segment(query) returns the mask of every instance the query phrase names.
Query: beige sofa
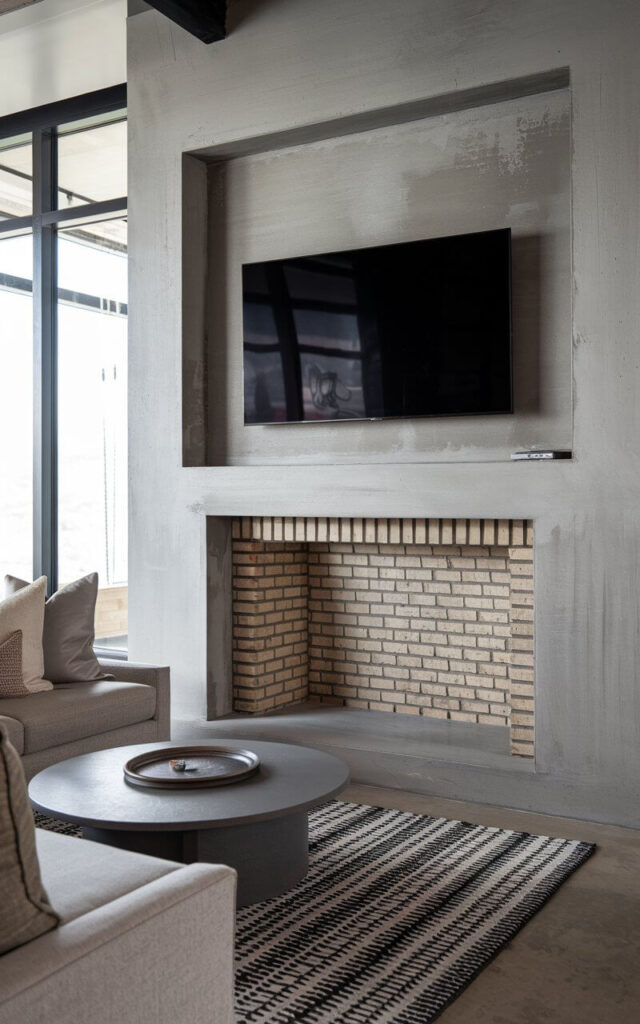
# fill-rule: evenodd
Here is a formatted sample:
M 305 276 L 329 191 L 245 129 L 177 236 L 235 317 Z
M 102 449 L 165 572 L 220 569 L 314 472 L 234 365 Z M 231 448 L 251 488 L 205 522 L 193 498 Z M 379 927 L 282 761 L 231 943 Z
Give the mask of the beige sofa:
M 51 903 L 63 920 L 59 927 L 0 957 L 0 1024 L 203 1024 L 233 1024 L 233 963 L 236 873 L 228 867 L 200 864 L 187 866 L 37 829 L 37 846 L 43 882 Z
M 58 684 L 51 690 L 24 698 L 0 698 L 0 719 L 7 728 L 11 742 L 21 756 L 26 777 L 30 779 L 43 768 L 75 755 L 116 746 L 170 739 L 170 685 L 168 668 L 133 664 L 126 661 L 100 659 L 100 663 L 105 672 L 115 676 L 115 681 Z

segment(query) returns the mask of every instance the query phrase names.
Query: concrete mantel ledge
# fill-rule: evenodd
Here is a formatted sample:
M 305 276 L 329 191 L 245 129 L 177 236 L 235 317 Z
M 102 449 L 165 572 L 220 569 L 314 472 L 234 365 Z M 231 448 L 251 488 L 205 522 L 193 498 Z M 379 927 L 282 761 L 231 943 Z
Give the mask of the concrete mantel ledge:
M 569 461 L 539 463 L 441 464 L 357 466 L 313 466 L 189 467 L 181 470 L 183 494 L 191 510 L 206 515 L 300 515 L 461 518 L 530 519 L 566 509 L 565 488 L 576 489 L 575 468 Z M 487 478 L 492 480 L 496 490 L 492 497 L 486 494 Z M 360 480 L 359 469 L 366 470 L 366 476 Z

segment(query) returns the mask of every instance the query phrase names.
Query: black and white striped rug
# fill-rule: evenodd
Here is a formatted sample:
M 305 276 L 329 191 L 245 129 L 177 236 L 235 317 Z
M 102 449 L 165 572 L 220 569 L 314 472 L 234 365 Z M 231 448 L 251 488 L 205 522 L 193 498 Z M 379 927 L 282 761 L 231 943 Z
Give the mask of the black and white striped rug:
M 286 895 L 238 911 L 236 976 L 238 1024 L 428 1024 L 441 1012 L 550 897 L 565 879 L 593 853 L 594 845 L 335 801 L 310 813 L 310 870 L 305 879 Z
M 236 939 L 237 1024 L 427 1024 L 435 1019 L 595 849 L 593 845 L 333 800 L 310 813 L 310 869 L 304 880 L 284 895 L 238 911 Z M 70 834 L 82 834 L 76 826 L 66 826 L 36 814 L 37 825 Z

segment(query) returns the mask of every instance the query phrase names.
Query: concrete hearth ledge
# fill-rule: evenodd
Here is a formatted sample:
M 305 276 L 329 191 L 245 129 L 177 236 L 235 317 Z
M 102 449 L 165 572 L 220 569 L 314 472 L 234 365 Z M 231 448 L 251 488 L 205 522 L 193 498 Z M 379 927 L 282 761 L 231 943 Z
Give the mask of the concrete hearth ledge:
M 405 716 L 342 708 L 328 708 L 307 704 L 263 716 L 233 715 L 213 721 L 201 719 L 173 719 L 172 742 L 196 742 L 202 739 L 254 739 L 310 746 L 339 757 L 349 765 L 353 784 L 385 787 L 438 798 L 465 799 L 473 803 L 491 803 L 522 810 L 563 816 L 565 806 L 571 806 L 575 817 L 587 818 L 591 805 L 590 789 L 574 779 L 558 789 L 558 781 L 539 769 L 533 759 L 515 757 L 499 750 L 506 750 L 506 728 L 474 726 L 466 723 L 431 721 L 418 722 Z M 634 806 L 634 827 L 640 827 L 640 811 L 630 792 L 618 787 L 609 791 L 606 812 L 590 819 L 613 824 L 629 815 L 629 808 Z M 424 732 L 420 738 L 416 733 L 421 725 Z M 366 724 L 357 720 L 366 717 Z
M 509 730 L 505 728 L 370 711 L 303 703 L 265 715 L 248 715 L 236 714 L 214 721 L 177 720 L 173 722 L 172 738 L 177 741 L 219 736 L 274 741 L 312 746 L 343 758 L 349 763 L 355 780 L 379 785 L 387 774 L 406 776 L 401 784 L 411 788 L 411 778 L 418 780 L 421 766 L 428 762 L 500 769 L 510 772 L 534 773 L 535 769 L 533 760 L 511 756 L 509 752 Z M 396 784 L 387 778 L 386 785 Z

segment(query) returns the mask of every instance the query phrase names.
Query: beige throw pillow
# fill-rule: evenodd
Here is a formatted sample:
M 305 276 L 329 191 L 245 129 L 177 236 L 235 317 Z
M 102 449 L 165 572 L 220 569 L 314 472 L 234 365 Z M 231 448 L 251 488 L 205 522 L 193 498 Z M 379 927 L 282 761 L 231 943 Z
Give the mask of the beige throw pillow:
M 43 647 L 44 651 L 44 674 L 53 683 L 88 682 L 114 679 L 112 675 L 104 673 L 93 650 L 95 635 L 94 623 L 98 586 L 98 574 L 94 572 L 62 587 L 46 601 L 44 612 Z M 16 594 L 22 592 L 29 584 L 8 574 L 5 578 L 5 593 Z
M 50 905 L 42 883 L 35 845 L 35 828 L 33 814 L 28 798 L 25 779 L 20 758 L 8 739 L 6 728 L 0 723 L 0 955 L 24 944 L 55 927 L 60 919 Z
M 44 676 L 43 631 L 47 579 L 43 576 L 17 593 L 0 602 L 0 644 L 18 630 L 22 631 L 22 680 L 25 687 L 32 692 L 52 689 L 52 685 Z
M 17 630 L 8 637 L 4 642 L 0 643 L 0 698 L 19 697 L 28 696 L 32 693 L 24 685 L 22 679 L 22 630 Z

